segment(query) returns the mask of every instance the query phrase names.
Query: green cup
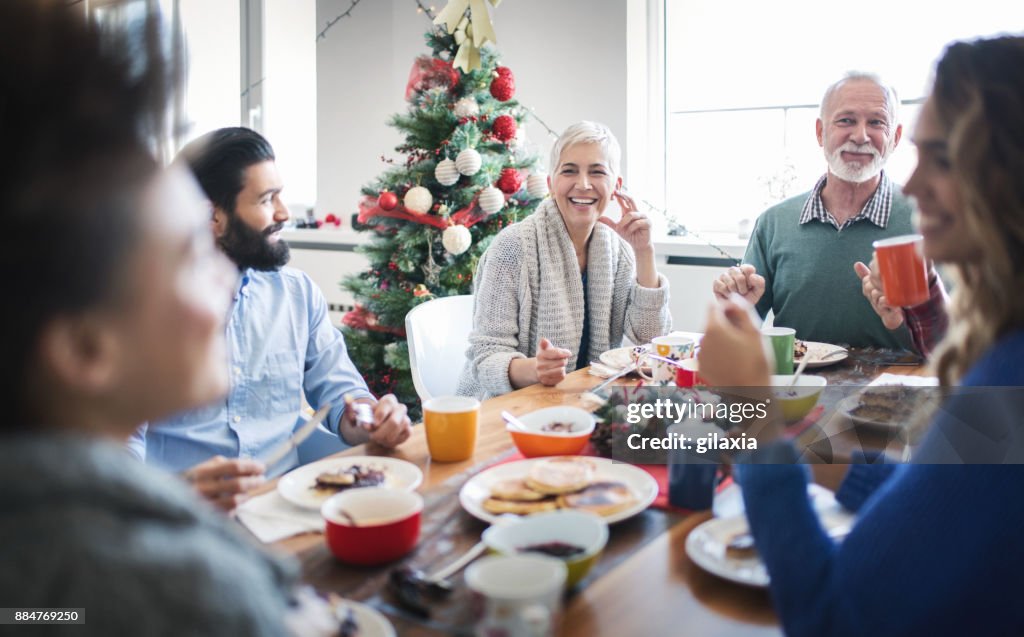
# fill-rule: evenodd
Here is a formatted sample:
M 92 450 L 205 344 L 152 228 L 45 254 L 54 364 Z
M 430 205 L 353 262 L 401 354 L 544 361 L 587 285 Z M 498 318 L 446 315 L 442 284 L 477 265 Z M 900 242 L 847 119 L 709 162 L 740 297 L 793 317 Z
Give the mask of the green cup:
M 772 352 L 775 362 L 774 373 L 780 375 L 789 375 L 794 373 L 794 359 L 795 330 L 791 328 L 780 327 L 762 328 L 762 335 L 766 342 L 766 349 Z

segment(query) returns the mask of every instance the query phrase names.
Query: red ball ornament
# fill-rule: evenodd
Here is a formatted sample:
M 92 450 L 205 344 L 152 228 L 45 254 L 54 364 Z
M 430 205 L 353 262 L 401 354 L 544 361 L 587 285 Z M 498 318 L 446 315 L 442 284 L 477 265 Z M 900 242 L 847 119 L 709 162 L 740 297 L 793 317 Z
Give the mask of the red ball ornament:
M 380 193 L 378 201 L 379 206 L 384 210 L 389 211 L 394 209 L 398 203 L 398 198 L 394 193 L 387 191 Z
M 515 92 L 515 82 L 510 72 L 508 75 L 496 77 L 491 83 L 489 89 L 492 96 L 499 101 L 504 102 L 512 98 Z
M 503 192 L 510 195 L 515 193 L 522 187 L 522 178 L 518 170 L 511 168 L 504 168 L 496 184 L 496 186 Z
M 509 115 L 501 115 L 495 119 L 492 128 L 492 132 L 495 137 L 501 141 L 506 142 L 514 138 L 516 134 L 517 128 L 515 119 Z

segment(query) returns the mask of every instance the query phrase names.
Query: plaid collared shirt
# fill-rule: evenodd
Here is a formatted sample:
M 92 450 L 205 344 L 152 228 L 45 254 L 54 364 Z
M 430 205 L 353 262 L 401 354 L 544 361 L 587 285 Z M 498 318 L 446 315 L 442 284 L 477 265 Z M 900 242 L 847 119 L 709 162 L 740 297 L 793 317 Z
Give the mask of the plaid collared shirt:
M 821 198 L 821 192 L 827 181 L 827 173 L 819 179 L 803 207 L 799 221 L 802 224 L 815 220 L 833 225 L 837 230 L 841 230 L 859 221 L 866 219 L 881 228 L 886 228 L 889 219 L 892 205 L 893 189 L 892 183 L 883 170 L 877 189 L 858 214 L 848 220 L 840 226 L 833 216 L 827 211 Z

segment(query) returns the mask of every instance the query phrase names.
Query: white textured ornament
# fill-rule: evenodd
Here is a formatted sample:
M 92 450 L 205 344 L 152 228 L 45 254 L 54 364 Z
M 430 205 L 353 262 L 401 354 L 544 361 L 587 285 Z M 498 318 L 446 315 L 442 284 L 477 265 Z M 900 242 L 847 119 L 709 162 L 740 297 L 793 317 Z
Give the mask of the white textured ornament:
M 433 203 L 433 198 L 430 192 L 427 188 L 420 186 L 416 186 L 408 190 L 404 197 L 404 207 L 411 212 L 418 214 L 426 214 L 430 209 Z
M 505 202 L 504 196 L 501 190 L 493 186 L 489 186 L 481 190 L 478 200 L 481 209 L 488 215 L 496 213 L 504 206 Z
M 528 195 L 532 198 L 542 198 L 548 194 L 547 176 L 542 173 L 532 173 L 527 178 L 526 186 Z
M 450 159 L 444 159 L 436 165 L 434 174 L 438 182 L 444 186 L 450 186 L 456 183 L 460 177 L 460 173 L 456 166 L 456 163 Z
M 461 225 L 456 225 L 446 228 L 442 237 L 442 243 L 445 249 L 453 255 L 458 255 L 468 250 L 472 242 L 472 238 L 469 229 Z
M 467 148 L 460 152 L 457 156 L 455 162 L 456 167 L 459 172 L 464 175 L 469 176 L 475 175 L 480 169 L 482 164 L 482 159 L 480 155 L 475 149 Z
M 474 116 L 479 113 L 479 106 L 473 97 L 464 97 L 455 103 L 453 111 L 456 116 L 462 118 L 466 118 Z

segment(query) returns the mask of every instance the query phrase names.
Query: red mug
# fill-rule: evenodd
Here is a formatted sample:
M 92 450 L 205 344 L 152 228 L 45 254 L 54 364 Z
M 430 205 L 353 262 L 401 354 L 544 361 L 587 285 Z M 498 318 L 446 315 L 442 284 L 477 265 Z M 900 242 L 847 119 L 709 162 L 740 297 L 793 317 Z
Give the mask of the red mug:
M 676 386 L 682 387 L 707 386 L 706 381 L 698 374 L 698 360 L 695 358 L 687 358 L 678 362 L 676 369 Z
M 883 292 L 889 305 L 896 307 L 909 307 L 921 304 L 929 298 L 926 263 L 923 253 L 923 237 L 919 235 L 906 235 L 873 242 L 882 282 Z

